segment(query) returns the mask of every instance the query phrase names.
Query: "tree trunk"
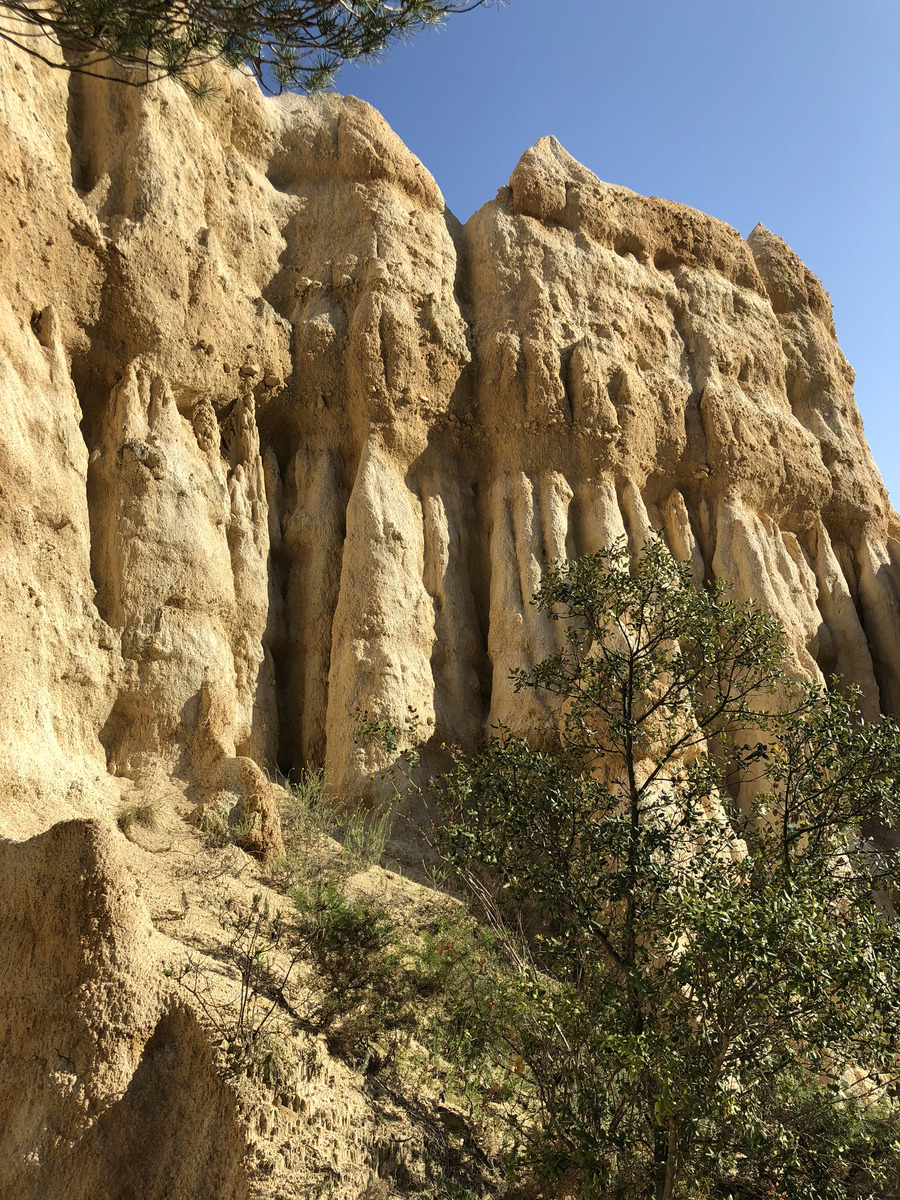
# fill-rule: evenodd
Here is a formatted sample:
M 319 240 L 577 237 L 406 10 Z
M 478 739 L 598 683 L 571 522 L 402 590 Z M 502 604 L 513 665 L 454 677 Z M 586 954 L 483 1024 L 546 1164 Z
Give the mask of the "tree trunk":
M 674 1118 L 670 1118 L 664 1186 L 661 1200 L 674 1200 L 675 1190 L 677 1159 L 677 1126 Z

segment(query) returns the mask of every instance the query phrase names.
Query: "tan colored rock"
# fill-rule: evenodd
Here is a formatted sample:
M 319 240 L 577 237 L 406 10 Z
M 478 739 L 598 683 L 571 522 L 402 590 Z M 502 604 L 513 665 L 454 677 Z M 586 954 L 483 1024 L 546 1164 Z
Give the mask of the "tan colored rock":
M 98 821 L 70 821 L 24 843 L 0 843 L 0 860 L 4 881 L 0 903 L 3 936 L 0 951 L 0 1195 L 31 1200 L 60 1197 L 82 1200 L 122 1192 L 162 1200 L 176 1195 L 195 1200 L 213 1195 L 235 1200 L 248 1195 L 242 1160 L 246 1145 L 234 1101 L 215 1070 L 206 1033 L 195 1016 L 164 987 L 156 936 L 110 830 Z
M 340 1200 L 353 1200 L 391 1168 L 424 1180 L 426 1124 L 417 1124 L 396 1104 L 369 1096 L 364 1077 L 328 1055 L 323 1041 L 278 1022 L 277 1059 L 256 1077 L 223 1076 L 222 1035 L 235 1029 L 245 997 L 236 965 L 227 955 L 234 914 L 284 907 L 285 898 L 268 890 L 253 860 L 232 847 L 225 856 L 203 854 L 187 825 L 161 803 L 156 840 L 170 848 L 149 851 L 100 821 L 71 820 L 25 842 L 0 842 L 4 887 L 0 902 L 0 1195 L 35 1200 L 88 1200 L 127 1193 L 155 1200 L 241 1200 L 248 1196 L 306 1196 L 327 1180 Z M 427 903 L 429 891 L 379 872 L 368 888 L 395 887 L 404 906 Z M 180 979 L 189 961 L 199 973 L 197 994 Z M 290 997 L 302 1004 L 302 979 Z
M 853 376 L 837 348 L 827 295 L 782 241 L 758 227 L 747 244 L 730 228 L 696 212 L 600 183 L 549 138 L 524 155 L 506 191 L 472 218 L 466 230 L 473 282 L 480 409 L 497 472 L 515 467 L 548 480 L 560 471 L 574 494 L 565 536 L 568 554 L 594 548 L 624 532 L 637 548 L 651 526 L 663 531 L 673 549 L 694 563 L 695 575 L 730 578 L 741 598 L 754 596 L 786 623 L 799 669 L 813 677 L 835 672 L 863 688 L 871 713 L 881 700 L 893 712 L 894 671 L 878 662 L 893 640 L 884 627 L 884 651 L 861 651 L 861 628 L 871 629 L 854 559 L 870 562 L 862 530 L 878 528 L 879 545 L 892 545 L 898 525 L 873 466 L 850 390 Z M 890 598 L 875 601 L 869 580 L 892 578 L 891 570 L 863 568 L 870 609 L 890 612 Z M 518 657 L 502 634 L 493 653 L 496 680 Z M 831 543 L 847 546 L 838 578 Z M 607 479 L 605 499 L 594 499 L 597 475 Z
M 216 775 L 216 782 L 232 794 L 236 793 L 240 797 L 230 811 L 229 820 L 236 830 L 238 844 L 263 862 L 270 865 L 284 854 L 276 787 L 271 784 L 254 761 L 245 757 L 223 759 Z
M 0 612 L 0 656 L 5 680 L 0 692 L 0 784 L 4 797 L 2 829 L 19 837 L 76 812 L 98 815 L 112 799 L 100 735 L 116 695 L 121 672 L 119 639 L 97 611 L 91 568 L 91 535 L 87 493 L 88 453 L 79 429 L 80 412 L 61 339 L 59 319 L 50 305 L 37 314 L 34 326 L 0 300 Z
M 748 240 L 705 214 L 603 184 L 548 137 L 526 152 L 502 191 L 461 229 L 426 171 L 366 104 L 334 96 L 264 101 L 247 81 L 225 75 L 215 99 L 202 107 L 167 85 L 127 96 L 100 80 L 73 81 L 69 125 L 56 114 L 64 99 L 57 77 L 3 47 L 5 207 L 24 216 L 10 231 L 0 264 L 5 382 L 3 386 L 9 631 L 4 657 L 11 730 L 27 693 L 32 712 L 7 739 L 8 786 L 32 791 L 36 812 L 89 811 L 107 770 L 137 778 L 159 766 L 215 790 L 220 761 L 249 758 L 267 770 L 325 762 L 335 792 L 365 793 L 375 761 L 354 740 L 358 709 L 399 721 L 413 708 L 434 740 L 471 741 L 494 720 L 529 726 L 543 717 L 539 699 L 512 692 L 509 668 L 533 664 L 555 646 L 556 633 L 528 604 L 547 562 L 627 535 L 636 553 L 653 527 L 693 563 L 696 579 L 724 574 L 786 621 L 799 669 L 812 677 L 835 672 L 864 688 L 868 710 L 900 707 L 900 657 L 893 626 L 897 522 L 869 456 L 823 288 L 780 240 L 759 226 Z M 200 727 L 203 688 L 215 695 L 213 730 Z M 43 521 L 56 557 L 37 556 Z
M 356 727 L 364 711 L 402 728 L 408 712 L 415 709 L 428 737 L 434 725 L 434 686 L 430 663 L 434 640 L 434 607 L 424 585 L 424 542 L 422 509 L 391 465 L 373 445 L 365 448 L 347 509 L 340 591 L 334 616 L 326 725 L 326 775 L 336 795 L 354 795 L 361 774 L 363 779 L 382 763 L 356 742 Z
M 192 806 L 221 801 L 255 857 L 271 862 L 281 851 L 275 774 L 325 764 L 331 790 L 347 799 L 369 796 L 384 758 L 356 743 L 357 714 L 421 722 L 431 765 L 443 741 L 473 744 L 496 722 L 533 730 L 548 717 L 540 696 L 515 692 L 508 675 L 557 649 L 560 631 L 529 605 L 548 563 L 626 538 L 635 555 L 656 529 L 702 581 L 724 576 L 784 621 L 798 674 L 859 686 L 866 716 L 900 712 L 900 526 L 870 456 L 823 287 L 780 239 L 759 226 L 747 239 L 708 215 L 602 183 L 548 137 L 524 153 L 508 184 L 461 228 L 426 170 L 367 104 L 340 96 L 264 100 L 250 80 L 223 72 L 203 105 L 172 85 L 128 90 L 50 69 L 0 42 L 0 671 L 0 832 L 29 842 L 0 844 L 9 886 L 0 1083 L 1 1193 L 99 1196 L 123 1155 L 144 1164 L 136 1131 L 191 1078 L 226 1131 L 221 1161 L 208 1159 L 209 1129 L 184 1112 L 185 1134 L 142 1195 L 241 1195 L 243 1177 L 233 1169 L 248 1128 L 271 1195 L 311 1188 L 314 1172 L 295 1146 L 313 1146 L 347 1200 L 371 1185 L 386 1137 L 347 1073 L 310 1048 L 288 1098 L 235 1119 L 211 1069 L 201 1019 L 170 1004 L 146 916 L 129 890 L 128 869 L 167 895 L 164 920 L 183 920 L 172 873 L 204 853 L 184 821 Z M 185 798 L 159 845 L 141 848 L 111 832 L 123 802 L 144 800 L 162 785 Z M 233 848 L 240 865 L 260 888 L 260 864 Z M 18 968 L 28 946 L 36 946 L 34 979 Z M 199 881 L 197 909 L 212 902 Z

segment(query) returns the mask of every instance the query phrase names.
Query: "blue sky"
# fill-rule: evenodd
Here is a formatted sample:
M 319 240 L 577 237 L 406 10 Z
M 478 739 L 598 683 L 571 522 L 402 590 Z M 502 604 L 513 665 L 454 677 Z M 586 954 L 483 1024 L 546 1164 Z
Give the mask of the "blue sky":
M 579 160 L 604 180 L 694 206 L 730 223 L 746 236 L 759 220 L 786 240 L 824 283 L 832 298 L 839 340 L 857 375 L 856 393 L 868 438 L 896 506 L 900 504 L 900 113 L 900 6 L 896 0 L 758 0 L 754 2 L 633 0 L 625 4 L 594 0 L 509 0 L 508 4 L 465 14 L 390 50 L 377 65 L 347 66 L 338 77 L 337 89 L 372 102 L 432 173 L 457 217 L 464 220 L 504 184 L 522 152 L 544 134 L 553 134 Z

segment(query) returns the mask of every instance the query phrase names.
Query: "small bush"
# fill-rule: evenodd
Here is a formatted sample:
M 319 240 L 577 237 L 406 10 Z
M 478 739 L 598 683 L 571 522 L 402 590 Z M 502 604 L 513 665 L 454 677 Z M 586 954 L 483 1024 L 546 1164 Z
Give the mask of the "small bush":
M 274 913 L 260 895 L 254 895 L 250 908 L 245 910 L 224 908 L 219 918 L 226 936 L 215 948 L 212 956 L 223 964 L 226 973 L 238 983 L 237 996 L 222 994 L 214 974 L 201 957 L 191 956 L 176 978 L 190 992 L 207 1022 L 216 1034 L 225 1057 L 227 1076 L 238 1072 L 277 1073 L 279 1060 L 278 1010 L 286 1005 L 285 992 L 304 947 L 287 947 L 286 929 L 280 913 Z
M 343 841 L 343 858 L 349 874 L 365 870 L 379 863 L 384 854 L 390 827 L 390 814 L 375 815 L 359 811 L 351 816 L 345 827 Z
M 203 812 L 200 821 L 199 827 L 209 849 L 219 850 L 231 845 L 239 846 L 252 830 L 252 820 L 231 823 L 227 812 L 217 804 L 208 806 Z
M 284 789 L 279 808 L 283 838 L 286 846 L 294 847 L 331 835 L 332 820 L 326 800 L 324 774 L 321 770 L 303 769 L 295 779 L 288 780 Z
M 291 893 L 306 888 L 311 880 L 330 870 L 338 849 L 333 845 L 334 820 L 324 792 L 324 774 L 320 771 L 304 770 L 284 788 L 279 805 L 279 813 L 285 853 L 275 866 L 275 881 L 284 892 Z
M 364 896 L 348 897 L 331 882 L 306 893 L 298 893 L 296 901 L 299 916 L 300 936 L 308 948 L 320 994 L 313 1012 L 313 1020 L 325 1033 L 331 1051 L 357 1062 L 368 1058 L 372 1042 L 385 1035 L 411 1030 L 415 1022 L 413 1001 L 417 993 L 418 967 L 407 936 L 395 921 Z
M 158 806 L 153 802 L 143 802 L 127 806 L 118 816 L 117 823 L 120 830 L 127 835 L 128 831 L 135 825 L 151 830 L 156 828 L 158 821 Z
M 339 884 L 350 876 L 377 864 L 383 855 L 391 825 L 390 814 L 371 814 L 361 809 L 347 811 L 326 793 L 322 770 L 303 770 L 285 789 L 279 809 L 285 854 L 276 867 L 276 879 L 282 890 L 289 893 L 306 892 L 314 881 Z

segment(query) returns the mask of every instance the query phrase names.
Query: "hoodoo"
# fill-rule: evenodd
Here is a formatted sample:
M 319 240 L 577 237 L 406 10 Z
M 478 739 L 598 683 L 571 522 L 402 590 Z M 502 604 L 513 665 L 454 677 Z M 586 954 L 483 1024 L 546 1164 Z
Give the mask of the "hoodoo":
M 349 96 L 263 98 L 251 81 L 223 72 L 211 99 L 197 103 L 173 84 L 133 90 L 52 70 L 0 43 L 0 667 L 0 831 L 5 835 L 0 1004 L 0 1196 L 99 1196 L 119 1157 L 145 1184 L 140 1196 L 241 1196 L 246 1144 L 281 1180 L 308 1178 L 289 1131 L 308 1118 L 342 1196 L 361 1195 L 385 1136 L 344 1071 L 317 1048 L 302 1077 L 314 1117 L 279 1100 L 251 1132 L 212 1070 L 201 1030 L 161 971 L 176 947 L 177 880 L 172 847 L 140 848 L 114 826 L 122 802 L 162 796 L 240 806 L 252 848 L 264 856 L 280 844 L 269 777 L 320 765 L 334 794 L 361 797 L 371 786 L 369 753 L 355 738 L 360 710 L 400 725 L 413 709 L 430 739 L 472 745 L 494 721 L 522 729 L 540 715 L 535 696 L 512 691 L 510 669 L 534 665 L 556 647 L 554 626 L 529 605 L 546 565 L 626 537 L 636 551 L 654 529 L 702 580 L 725 577 L 784 621 L 799 674 L 857 685 L 865 714 L 900 713 L 900 528 L 867 445 L 825 290 L 782 240 L 759 225 L 748 238 L 701 212 L 602 183 L 549 136 L 524 153 L 508 184 L 463 226 L 450 214 L 432 177 L 369 106 Z M 149 1162 L 136 1125 L 191 1085 L 203 1091 L 206 1116 L 183 1112 L 173 1161 Z M 42 947 L 41 987 L 23 945 Z

